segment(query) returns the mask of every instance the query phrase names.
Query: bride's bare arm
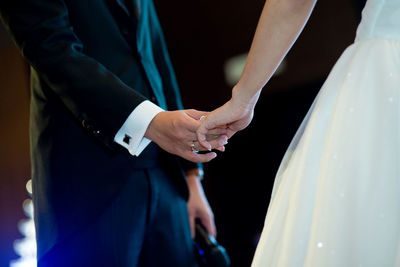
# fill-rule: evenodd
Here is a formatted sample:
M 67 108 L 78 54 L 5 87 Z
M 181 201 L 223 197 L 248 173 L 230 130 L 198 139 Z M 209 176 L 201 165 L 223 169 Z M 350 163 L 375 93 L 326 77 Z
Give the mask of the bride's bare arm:
M 205 135 L 209 129 L 220 127 L 228 127 L 231 136 L 237 131 L 247 127 L 252 118 L 253 110 L 262 89 L 271 77 L 299 35 L 308 19 L 317 0 L 267 0 L 263 9 L 241 78 L 232 91 L 232 98 L 223 106 L 217 109 L 210 114 L 198 130 L 198 138 L 201 144 L 207 148 L 210 146 L 205 140 Z
M 261 15 L 242 75 L 238 83 L 233 90 L 233 96 L 238 98 L 245 103 L 249 103 L 252 99 L 263 87 L 271 77 L 293 44 L 299 35 L 308 19 L 317 0 L 267 0 Z

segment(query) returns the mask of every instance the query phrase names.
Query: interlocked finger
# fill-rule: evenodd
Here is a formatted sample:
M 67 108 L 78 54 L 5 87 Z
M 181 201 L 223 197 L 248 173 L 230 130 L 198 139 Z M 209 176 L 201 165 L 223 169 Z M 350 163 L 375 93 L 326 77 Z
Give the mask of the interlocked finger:
M 217 136 L 213 139 L 209 140 L 212 149 L 216 149 L 220 151 L 224 151 L 224 147 L 227 143 L 227 137 L 225 136 Z M 208 149 L 202 146 L 197 140 L 193 140 L 189 145 L 191 151 L 196 153 L 200 151 L 208 151 Z

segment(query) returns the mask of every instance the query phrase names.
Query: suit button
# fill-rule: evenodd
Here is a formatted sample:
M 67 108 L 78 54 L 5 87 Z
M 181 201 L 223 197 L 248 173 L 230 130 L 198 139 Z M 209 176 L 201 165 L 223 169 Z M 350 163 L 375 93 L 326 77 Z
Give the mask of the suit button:
M 97 137 L 100 135 L 100 131 L 98 130 L 94 130 L 93 133 L 94 136 Z
M 156 97 L 155 96 L 151 96 L 151 100 L 154 104 L 156 101 Z

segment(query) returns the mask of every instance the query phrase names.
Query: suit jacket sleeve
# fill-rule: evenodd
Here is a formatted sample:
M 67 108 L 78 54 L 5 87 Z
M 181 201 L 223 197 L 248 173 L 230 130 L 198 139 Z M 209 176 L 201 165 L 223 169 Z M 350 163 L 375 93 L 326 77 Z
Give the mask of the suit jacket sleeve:
M 152 1 L 148 1 L 150 2 L 150 14 L 152 22 L 152 26 L 151 31 L 153 43 L 153 52 L 157 66 L 163 81 L 163 88 L 166 93 L 166 98 L 169 109 L 176 110 L 184 109 L 182 103 L 178 85 L 176 78 L 168 52 L 167 47 L 163 33 Z M 184 170 L 187 170 L 195 168 L 202 168 L 202 164 L 198 164 L 179 158 L 180 163 Z
M 145 100 L 143 96 L 133 90 L 125 84 L 115 75 L 97 61 L 85 54 L 83 49 L 83 45 L 74 32 L 69 21 L 68 8 L 63 0 L 1 0 L 0 5 L 0 15 L 9 32 L 25 58 L 35 70 L 39 76 L 51 89 L 67 108 L 84 126 L 104 143 L 113 146 L 113 139 L 116 133 L 130 113 L 135 107 Z

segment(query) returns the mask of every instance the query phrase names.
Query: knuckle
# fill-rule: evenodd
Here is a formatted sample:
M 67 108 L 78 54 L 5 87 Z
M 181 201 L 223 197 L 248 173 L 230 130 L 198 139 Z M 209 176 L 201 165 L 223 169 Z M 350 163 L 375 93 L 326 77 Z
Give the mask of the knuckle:
M 184 138 L 184 133 L 180 131 L 177 131 L 174 133 L 176 138 L 179 140 L 185 139 Z
M 177 118 L 173 120 L 172 122 L 172 126 L 175 130 L 176 129 L 180 127 L 180 120 L 181 119 Z

